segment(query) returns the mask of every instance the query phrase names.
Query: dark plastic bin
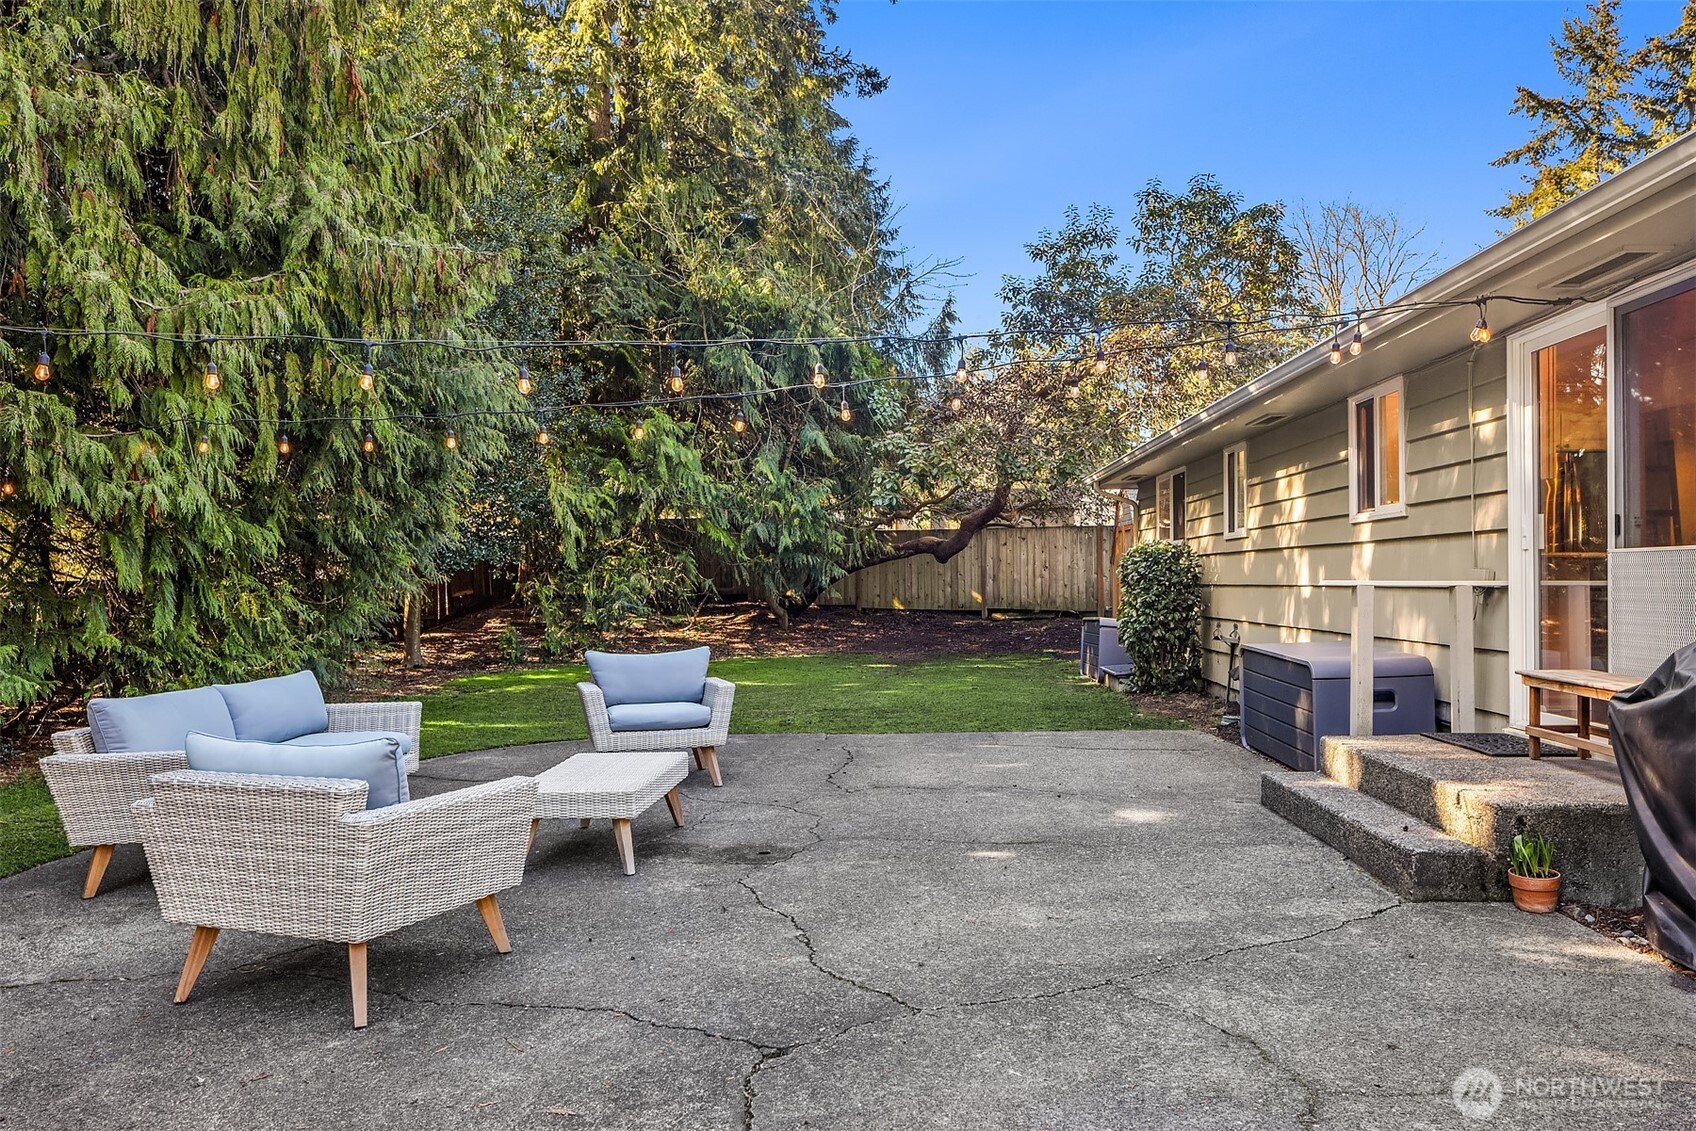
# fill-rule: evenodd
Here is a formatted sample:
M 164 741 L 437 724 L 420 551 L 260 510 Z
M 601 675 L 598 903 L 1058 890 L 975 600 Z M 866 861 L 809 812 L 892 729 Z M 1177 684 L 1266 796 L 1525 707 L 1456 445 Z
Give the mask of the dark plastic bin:
M 1298 770 L 1319 770 L 1318 755 L 1324 737 L 1350 733 L 1350 645 L 1347 641 L 1285 644 L 1244 644 L 1241 681 L 1243 735 L 1247 746 Z M 1374 733 L 1381 735 L 1415 734 L 1436 730 L 1434 669 L 1426 658 L 1400 651 L 1380 650 L 1374 654 Z

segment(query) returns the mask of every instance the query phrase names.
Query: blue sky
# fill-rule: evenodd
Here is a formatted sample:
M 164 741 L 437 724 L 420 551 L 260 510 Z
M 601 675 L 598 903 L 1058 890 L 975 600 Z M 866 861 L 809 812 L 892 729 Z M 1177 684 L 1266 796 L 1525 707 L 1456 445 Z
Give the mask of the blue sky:
M 1426 226 L 1426 240 L 1445 266 L 1492 241 L 1501 222 L 1486 215 L 1516 183 L 1517 173 L 1488 163 L 1527 136 L 1527 122 L 1508 113 L 1517 85 L 1552 91 L 1557 85 L 1548 40 L 1580 5 L 1541 2 L 1253 3 L 963 0 L 842 0 L 831 40 L 891 78 L 884 95 L 842 104 L 854 129 L 894 188 L 903 240 L 916 259 L 960 259 L 956 284 L 965 330 L 983 329 L 997 322 L 999 278 L 1029 268 L 1022 245 L 1039 230 L 1059 225 L 1065 206 L 1101 202 L 1128 221 L 1137 189 L 1152 177 L 1174 186 L 1206 171 L 1251 200 L 1322 201 L 1349 197 Z M 1629 43 L 1678 23 L 1676 0 L 1627 0 L 1621 18 Z

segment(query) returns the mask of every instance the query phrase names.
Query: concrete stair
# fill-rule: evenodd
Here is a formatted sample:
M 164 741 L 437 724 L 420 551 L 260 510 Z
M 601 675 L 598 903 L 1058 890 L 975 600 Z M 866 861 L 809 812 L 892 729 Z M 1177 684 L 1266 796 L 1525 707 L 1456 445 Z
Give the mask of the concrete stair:
M 1622 786 L 1609 761 L 1497 759 L 1419 736 L 1326 739 L 1321 758 L 1324 774 L 1267 771 L 1262 782 L 1262 803 L 1342 852 L 1408 900 L 1471 900 L 1508 898 L 1505 871 L 1514 834 L 1528 830 L 1542 832 L 1554 841 L 1565 899 L 1611 907 L 1634 907 L 1641 902 L 1643 865 Z
M 1319 773 L 1268 771 L 1262 776 L 1262 804 L 1344 854 L 1403 899 L 1414 901 L 1478 901 L 1507 898 L 1505 880 L 1492 883 L 1496 870 L 1488 853 L 1438 831 L 1386 803 Z

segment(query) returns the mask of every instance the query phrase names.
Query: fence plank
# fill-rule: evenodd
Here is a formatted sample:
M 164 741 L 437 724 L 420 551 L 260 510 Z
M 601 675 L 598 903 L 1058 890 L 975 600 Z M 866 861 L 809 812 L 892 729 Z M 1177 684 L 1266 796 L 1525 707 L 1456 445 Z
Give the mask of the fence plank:
M 1108 567 L 1103 528 L 1089 527 L 991 527 L 979 533 L 966 549 L 945 564 L 923 555 L 879 564 L 846 578 L 820 599 L 823 605 L 853 605 L 858 608 L 954 611 L 1062 611 L 1095 614 L 1111 581 L 1102 574 Z M 893 537 L 901 541 L 940 531 L 903 531 Z

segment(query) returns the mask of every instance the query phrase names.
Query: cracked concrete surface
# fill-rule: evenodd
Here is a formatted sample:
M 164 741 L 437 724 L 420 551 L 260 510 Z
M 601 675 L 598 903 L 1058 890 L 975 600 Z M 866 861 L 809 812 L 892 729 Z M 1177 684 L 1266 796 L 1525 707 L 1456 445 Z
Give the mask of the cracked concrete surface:
M 501 897 L 515 952 L 497 956 L 474 910 L 447 915 L 372 943 L 370 1029 L 349 1029 L 342 949 L 227 932 L 188 1005 L 169 1004 L 189 932 L 160 922 L 138 848 L 120 849 L 101 897 L 77 899 L 83 855 L 0 883 L 0 1128 L 752 1128 L 1379 1128 L 1696 1127 L 1696 1001 L 1688 981 L 1559 917 L 1528 917 L 1504 905 L 1401 904 L 1366 875 L 1257 804 L 1260 759 L 1202 734 L 1104 733 L 751 737 L 725 747 L 723 790 L 694 775 L 684 789 L 688 827 L 674 831 L 662 808 L 635 823 L 639 875 L 622 877 L 608 829 L 544 823 L 524 886 Z M 547 767 L 581 747 L 547 744 L 428 761 L 414 781 L 418 794 Z M 1506 1096 L 1490 1122 L 1467 1124 L 1450 1098 L 1455 1074 L 1474 1065 L 1499 1074 Z M 1640 1082 L 1610 1099 L 1550 1095 L 1596 1080 Z

